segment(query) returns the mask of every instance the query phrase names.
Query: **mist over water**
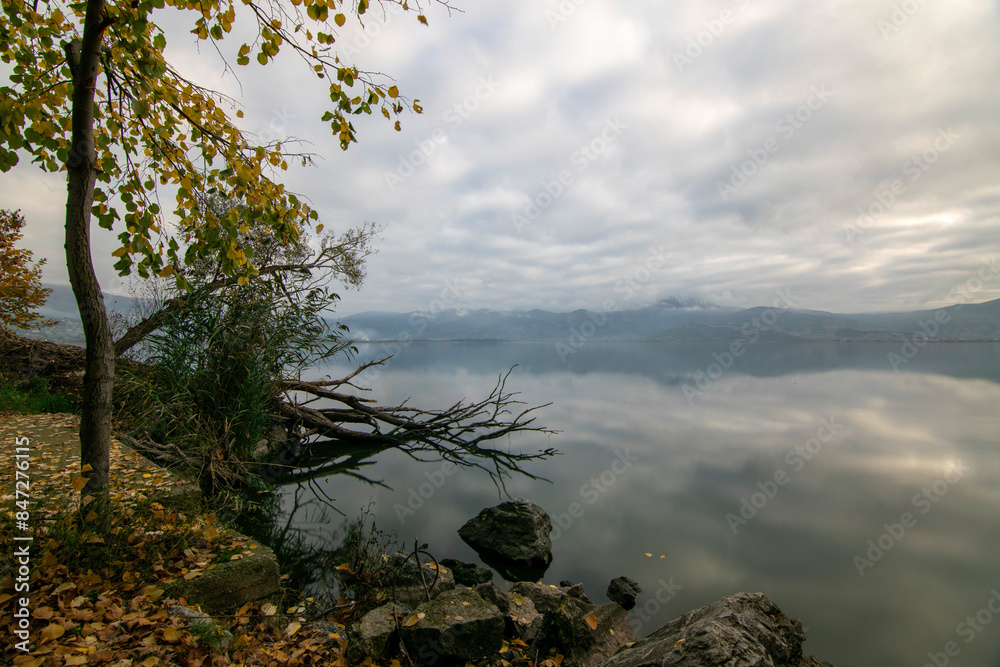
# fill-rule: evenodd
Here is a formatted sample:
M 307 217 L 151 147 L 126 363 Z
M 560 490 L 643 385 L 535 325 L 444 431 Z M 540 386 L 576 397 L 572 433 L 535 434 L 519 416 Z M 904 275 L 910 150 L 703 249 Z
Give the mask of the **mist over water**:
M 762 591 L 807 628 L 805 651 L 837 665 L 925 665 L 951 648 L 950 664 L 1000 666 L 1000 620 L 989 607 L 1000 609 L 1000 470 L 997 407 L 1000 403 L 1000 344 L 931 344 L 895 372 L 887 360 L 899 344 L 759 344 L 727 364 L 724 345 L 594 343 L 562 360 L 552 344 L 413 344 L 361 382 L 382 402 L 442 406 L 487 395 L 501 374 L 517 363 L 508 385 L 529 405 L 553 402 L 538 419 L 558 435 L 523 434 L 502 445 L 527 450 L 555 447 L 563 454 L 529 467 L 552 484 L 517 477 L 506 482 L 507 492 L 539 503 L 553 517 L 553 562 L 543 581 L 580 580 L 594 601 L 604 601 L 607 582 L 623 574 L 638 580 L 644 591 L 630 617 L 642 636 L 690 610 L 737 591 Z M 317 484 L 349 516 L 374 500 L 378 525 L 410 545 L 416 536 L 439 558 L 478 559 L 455 533 L 467 519 L 503 498 L 485 472 L 415 463 L 398 452 L 384 452 L 363 473 L 388 485 L 391 491 L 340 474 Z M 304 530 L 323 530 L 314 513 L 302 511 L 294 518 Z M 385 355 L 381 346 L 361 346 L 361 360 Z M 339 376 L 353 368 L 346 362 L 321 371 Z

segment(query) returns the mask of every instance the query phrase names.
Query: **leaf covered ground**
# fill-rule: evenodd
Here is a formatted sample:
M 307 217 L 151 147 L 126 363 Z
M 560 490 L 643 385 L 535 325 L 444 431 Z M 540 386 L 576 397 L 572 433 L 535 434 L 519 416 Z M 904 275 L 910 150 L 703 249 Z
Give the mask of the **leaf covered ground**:
M 72 517 L 79 508 L 79 457 L 75 415 L 0 415 L 0 466 L 3 482 L 0 492 L 5 519 L 0 527 L 0 648 L 0 663 L 32 667 L 63 665 L 113 665 L 117 667 L 167 665 L 345 665 L 340 634 L 296 621 L 297 605 L 281 611 L 268 602 L 247 605 L 230 617 L 216 620 L 234 636 L 224 652 L 217 637 L 169 611 L 171 606 L 187 601 L 169 599 L 163 591 L 172 580 L 196 578 L 225 559 L 240 559 L 258 547 L 253 541 L 216 524 L 212 515 L 190 514 L 165 508 L 153 498 L 170 486 L 186 484 L 118 443 L 113 443 L 111 459 L 114 518 L 112 532 L 102 537 L 77 531 Z M 15 448 L 27 438 L 29 491 L 27 529 L 17 523 L 24 496 L 15 497 Z M 29 652 L 19 650 L 15 614 L 26 596 L 31 614 Z M 29 544 L 30 572 L 27 591 L 16 591 L 18 566 L 15 550 Z M 14 541 L 15 535 L 34 539 Z

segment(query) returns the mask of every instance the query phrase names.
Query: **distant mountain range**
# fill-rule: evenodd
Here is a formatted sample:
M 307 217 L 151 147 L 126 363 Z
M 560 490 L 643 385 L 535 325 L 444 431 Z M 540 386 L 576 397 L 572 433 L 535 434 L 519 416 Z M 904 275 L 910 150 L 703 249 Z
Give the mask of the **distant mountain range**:
M 350 328 L 351 336 L 363 341 L 549 341 L 600 340 L 682 342 L 705 341 L 789 342 L 794 341 L 895 341 L 918 337 L 939 340 L 1000 340 L 1000 299 L 980 304 L 958 304 L 934 310 L 869 314 L 836 314 L 823 311 L 758 307 L 745 309 L 714 306 L 707 304 L 687 305 L 672 298 L 643 308 L 606 312 L 580 310 L 560 313 L 541 310 L 505 311 L 486 309 L 404 313 L 366 312 L 339 319 Z
M 719 306 L 708 303 L 670 298 L 642 308 L 628 310 L 553 312 L 543 310 L 507 311 L 489 309 L 395 312 L 366 312 L 337 319 L 349 327 L 351 336 L 361 341 L 564 341 L 568 344 L 586 340 L 680 342 L 713 341 L 717 342 L 872 341 L 899 341 L 916 337 L 938 340 L 1000 340 L 1000 299 L 978 304 L 956 304 L 938 309 L 891 313 L 841 314 L 812 310 L 758 307 L 746 309 Z M 83 344 L 82 329 L 72 293 L 67 286 L 48 286 L 54 289 L 40 313 L 61 323 L 55 327 L 37 331 L 32 336 L 68 343 Z M 125 312 L 136 303 L 130 298 L 105 294 L 105 301 L 113 312 Z

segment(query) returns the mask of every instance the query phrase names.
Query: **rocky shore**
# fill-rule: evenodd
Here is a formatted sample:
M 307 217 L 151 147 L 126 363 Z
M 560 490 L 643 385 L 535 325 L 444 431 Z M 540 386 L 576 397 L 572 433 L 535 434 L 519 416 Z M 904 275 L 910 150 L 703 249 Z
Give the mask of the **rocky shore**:
M 353 662 L 396 658 L 419 665 L 488 664 L 509 650 L 507 664 L 517 664 L 514 655 L 533 656 L 533 664 L 548 667 L 692 667 L 711 664 L 732 667 L 833 667 L 802 652 L 804 636 L 800 621 L 785 616 L 778 606 L 761 593 L 735 593 L 683 615 L 639 641 L 627 615 L 640 591 L 638 584 L 625 576 L 612 580 L 606 593 L 611 603 L 592 603 L 582 585 L 564 581 L 558 586 L 537 583 L 551 562 L 550 521 L 546 513 L 528 500 L 515 499 L 481 511 L 459 530 L 460 537 L 476 550 L 483 562 L 513 584 L 506 590 L 492 582 L 492 571 L 474 564 L 399 554 L 392 590 L 385 592 L 388 602 L 366 612 L 347 630 L 347 657 Z

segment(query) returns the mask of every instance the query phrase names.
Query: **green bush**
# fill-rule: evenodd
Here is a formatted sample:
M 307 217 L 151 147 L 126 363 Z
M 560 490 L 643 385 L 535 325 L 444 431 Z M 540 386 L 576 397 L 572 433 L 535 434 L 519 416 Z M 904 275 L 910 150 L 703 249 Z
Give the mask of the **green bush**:
M 20 381 L 10 376 L 0 377 L 0 412 L 12 412 L 26 414 L 51 413 L 78 413 L 79 409 L 68 396 L 52 392 L 49 388 L 47 380 L 38 376 L 34 376 L 24 381 Z
M 194 295 L 185 309 L 175 312 L 161 329 L 149 337 L 142 352 L 145 363 L 124 368 L 118 382 L 119 409 L 130 430 L 141 430 L 156 443 L 171 443 L 202 462 L 202 485 L 212 493 L 221 481 L 224 486 L 236 486 L 245 481 L 245 463 L 251 461 L 258 442 L 269 437 L 273 429 L 281 379 L 347 346 L 319 315 L 324 295 L 296 294 L 293 299 L 276 284 L 261 282 L 215 294 Z

